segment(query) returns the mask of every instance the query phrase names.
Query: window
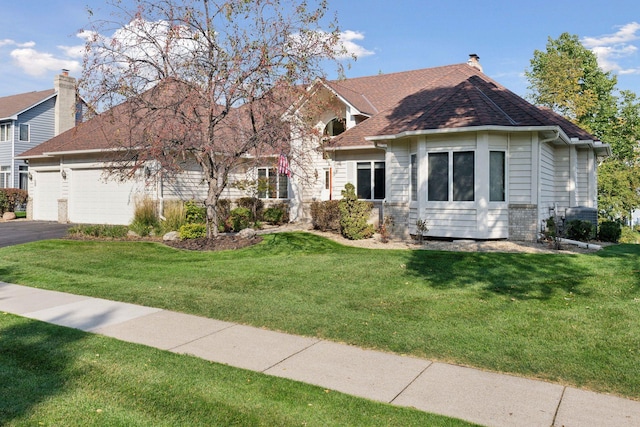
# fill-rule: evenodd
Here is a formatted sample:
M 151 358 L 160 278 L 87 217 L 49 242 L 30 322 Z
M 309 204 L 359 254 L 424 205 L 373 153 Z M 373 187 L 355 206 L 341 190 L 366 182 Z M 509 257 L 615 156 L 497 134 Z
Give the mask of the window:
M 386 191 L 385 186 L 385 162 L 357 162 L 357 171 L 356 182 L 357 180 L 356 190 L 358 198 L 369 200 L 381 200 L 385 198 Z
M 9 166 L 0 166 L 0 188 L 9 188 L 10 186 L 10 171 L 11 167 Z
M 3 141 L 10 141 L 11 139 L 11 125 L 9 124 L 1 124 L 0 127 L 0 142 Z
M 30 132 L 29 125 L 27 124 L 20 124 L 19 127 L 19 140 L 22 141 L 29 141 L 30 136 Z
M 459 152 L 429 153 L 428 160 L 429 171 L 427 188 L 429 201 L 474 201 L 475 173 L 475 153 L 471 151 L 466 152 Z
M 474 167 L 474 152 L 453 152 L 453 201 L 474 201 L 474 178 L 475 174 Z
M 24 165 L 20 165 L 19 168 L 19 188 L 23 190 L 28 190 L 28 166 Z
M 429 169 L 428 178 L 428 201 L 449 201 L 449 172 L 448 174 L 449 153 L 430 153 L 428 157 L 428 165 Z
M 411 201 L 417 201 L 417 197 L 418 189 L 417 190 L 418 182 L 417 157 L 417 154 L 410 154 L 410 191 Z
M 490 151 L 490 201 L 505 201 L 505 152 L 499 151 Z
M 262 183 L 267 184 L 266 188 L 259 188 L 258 197 L 265 199 L 288 199 L 288 177 L 283 174 L 278 174 L 276 168 L 258 168 L 258 180 Z M 260 187 L 266 187 L 261 184 Z
M 324 136 L 328 136 L 330 137 L 339 135 L 344 132 L 346 128 L 345 123 L 345 119 L 334 118 L 327 124 L 324 130 Z

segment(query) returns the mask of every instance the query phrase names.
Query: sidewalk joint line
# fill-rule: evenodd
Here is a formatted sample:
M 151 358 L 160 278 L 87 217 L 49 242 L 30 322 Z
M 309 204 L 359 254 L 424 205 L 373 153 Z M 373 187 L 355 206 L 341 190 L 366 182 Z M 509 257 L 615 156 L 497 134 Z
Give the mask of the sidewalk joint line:
M 432 366 L 434 362 L 432 361 L 427 361 L 429 362 L 427 366 L 422 370 L 399 392 L 388 402 L 392 403 L 403 393 L 421 376 Z
M 264 373 L 270 369 L 271 369 L 282 363 L 287 360 L 301 353 L 323 341 L 324 340 L 317 339 L 316 341 L 305 347 L 293 353 L 292 353 L 283 359 L 277 362 L 261 371 L 260 372 Z
M 567 388 L 565 385 L 562 390 L 562 392 L 556 408 L 556 410 L 554 414 L 551 426 L 555 426 L 558 413 L 564 397 L 565 392 Z
M 236 326 L 239 326 L 239 324 L 234 323 L 230 324 L 230 325 L 202 336 L 195 338 L 192 340 L 185 342 L 173 347 L 167 349 L 167 351 L 171 351 L 172 352 L 176 349 L 200 340 L 204 338 L 209 337 Z

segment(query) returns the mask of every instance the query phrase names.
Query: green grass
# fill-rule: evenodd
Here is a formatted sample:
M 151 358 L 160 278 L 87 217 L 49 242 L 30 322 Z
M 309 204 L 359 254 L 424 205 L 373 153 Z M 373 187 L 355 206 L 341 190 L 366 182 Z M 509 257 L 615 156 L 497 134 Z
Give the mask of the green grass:
M 139 345 L 122 342 L 109 338 L 0 313 L 0 425 L 7 426 L 259 426 L 322 426 L 335 425 L 408 426 L 413 425 L 466 426 L 470 424 L 457 420 L 361 399 L 309 385 L 208 362 L 194 357 L 179 355 Z
M 345 247 L 308 233 L 269 234 L 260 245 L 234 252 L 204 253 L 180 251 L 156 243 L 48 241 L 0 249 L 0 278 L 4 281 L 141 304 L 368 347 L 547 380 L 638 399 L 640 393 L 640 248 L 635 245 L 614 246 L 590 255 L 546 254 L 454 253 L 427 251 L 369 250 Z

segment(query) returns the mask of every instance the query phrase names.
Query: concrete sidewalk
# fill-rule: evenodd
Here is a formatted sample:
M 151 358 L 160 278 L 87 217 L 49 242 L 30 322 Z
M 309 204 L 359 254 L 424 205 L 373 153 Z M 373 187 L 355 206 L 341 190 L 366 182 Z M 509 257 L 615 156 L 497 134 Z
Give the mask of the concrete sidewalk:
M 0 282 L 0 311 L 159 348 L 177 353 L 194 355 L 208 360 L 316 385 L 356 396 L 458 418 L 489 426 L 640 426 L 640 402 L 544 382 L 364 349 L 317 339 L 297 336 L 153 308 L 27 287 Z

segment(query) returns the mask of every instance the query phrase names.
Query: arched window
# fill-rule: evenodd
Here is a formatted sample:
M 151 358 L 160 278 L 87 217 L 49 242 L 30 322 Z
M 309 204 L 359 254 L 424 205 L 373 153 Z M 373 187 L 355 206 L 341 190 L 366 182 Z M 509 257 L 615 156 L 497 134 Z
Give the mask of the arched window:
M 334 118 L 327 124 L 324 130 L 324 135 L 330 137 L 339 135 L 346 130 L 345 123 L 345 119 L 339 118 Z

